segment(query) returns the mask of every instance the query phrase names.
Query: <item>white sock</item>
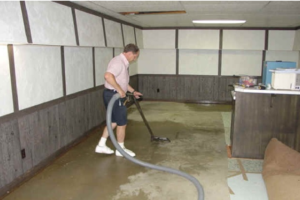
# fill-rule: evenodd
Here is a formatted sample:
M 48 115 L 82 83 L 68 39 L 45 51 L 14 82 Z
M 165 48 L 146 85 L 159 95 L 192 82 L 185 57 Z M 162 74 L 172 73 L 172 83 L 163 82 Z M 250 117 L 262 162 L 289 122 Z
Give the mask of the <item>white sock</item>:
M 120 148 L 124 148 L 124 142 L 122 143 L 117 143 L 122 147 Z
M 99 142 L 98 146 L 106 146 L 106 144 L 107 138 L 101 137 L 100 141 Z

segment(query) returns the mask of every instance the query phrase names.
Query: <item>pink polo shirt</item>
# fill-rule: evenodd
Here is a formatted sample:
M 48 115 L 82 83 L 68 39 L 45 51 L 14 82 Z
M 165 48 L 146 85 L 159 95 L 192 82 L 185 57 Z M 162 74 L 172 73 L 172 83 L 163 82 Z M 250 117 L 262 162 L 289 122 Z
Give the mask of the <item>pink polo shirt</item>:
M 118 83 L 125 93 L 127 92 L 128 88 L 129 80 L 129 76 L 128 71 L 129 63 L 125 56 L 121 53 L 121 54 L 113 58 L 109 63 L 106 72 L 109 72 L 114 75 L 117 83 Z M 105 82 L 105 88 L 110 89 L 116 89 L 106 81 Z

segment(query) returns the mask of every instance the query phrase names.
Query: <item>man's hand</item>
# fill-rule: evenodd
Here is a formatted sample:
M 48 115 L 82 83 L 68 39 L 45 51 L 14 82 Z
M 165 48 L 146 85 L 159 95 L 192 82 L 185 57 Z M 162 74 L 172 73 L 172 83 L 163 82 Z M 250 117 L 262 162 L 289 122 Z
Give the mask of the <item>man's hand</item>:
M 137 99 L 141 98 L 139 97 L 143 95 L 142 93 L 135 91 L 134 90 L 133 94 L 136 99 Z
M 120 95 L 120 98 L 122 98 L 126 97 L 126 93 L 121 89 L 117 91 Z

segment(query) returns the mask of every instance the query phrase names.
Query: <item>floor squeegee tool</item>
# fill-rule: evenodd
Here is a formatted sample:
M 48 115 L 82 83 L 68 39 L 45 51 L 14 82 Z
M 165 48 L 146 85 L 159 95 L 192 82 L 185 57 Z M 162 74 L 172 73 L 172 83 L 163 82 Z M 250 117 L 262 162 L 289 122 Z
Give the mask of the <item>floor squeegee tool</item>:
M 152 131 L 143 113 L 140 105 L 138 101 L 132 93 L 127 93 L 128 97 L 133 99 L 133 101 L 137 108 L 147 128 L 150 134 L 151 138 L 151 143 L 152 141 L 161 142 L 159 141 L 166 142 L 171 142 L 169 138 L 165 137 L 163 137 L 155 136 Z

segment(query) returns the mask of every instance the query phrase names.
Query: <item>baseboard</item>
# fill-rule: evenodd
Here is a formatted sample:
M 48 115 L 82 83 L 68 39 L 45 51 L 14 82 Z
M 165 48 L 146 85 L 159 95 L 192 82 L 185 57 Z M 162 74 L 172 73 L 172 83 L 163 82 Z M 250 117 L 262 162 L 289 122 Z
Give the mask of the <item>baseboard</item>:
M 218 101 L 202 100 L 198 101 L 194 100 L 182 100 L 166 99 L 154 99 L 148 98 L 144 98 L 141 100 L 148 101 L 157 101 L 170 102 L 187 103 L 204 104 L 232 104 L 232 101 Z

